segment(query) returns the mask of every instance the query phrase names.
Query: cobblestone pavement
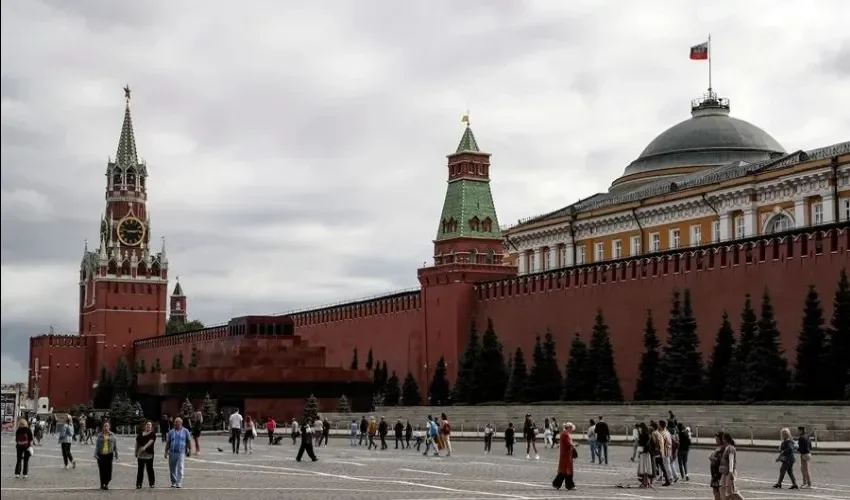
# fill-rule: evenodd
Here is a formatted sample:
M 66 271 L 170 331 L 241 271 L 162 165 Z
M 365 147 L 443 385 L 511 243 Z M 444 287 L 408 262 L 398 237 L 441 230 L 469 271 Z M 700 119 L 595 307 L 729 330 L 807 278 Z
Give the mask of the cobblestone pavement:
M 554 491 L 550 484 L 556 468 L 557 450 L 541 450 L 540 460 L 526 460 L 523 448 L 517 447 L 516 456 L 506 457 L 502 443 L 494 443 L 494 454 L 485 455 L 479 442 L 455 442 L 453 456 L 436 458 L 406 450 L 368 451 L 363 447 L 350 447 L 345 439 L 333 439 L 329 447 L 317 449 L 319 462 L 295 462 L 296 449 L 286 440 L 282 446 L 269 446 L 258 438 L 253 455 L 232 455 L 225 438 L 210 436 L 202 440 L 202 454 L 187 459 L 184 489 L 170 489 L 165 459 L 161 459 L 162 445 L 158 443 L 156 465 L 157 489 L 134 490 L 136 464 L 129 451 L 132 441 L 125 437 L 120 444 L 125 452 L 116 466 L 110 492 L 100 491 L 91 446 L 73 445 L 73 451 L 78 461 L 77 469 L 64 470 L 58 445 L 51 439 L 35 451 L 28 480 L 13 479 L 14 448 L 7 437 L 2 444 L 2 500 L 21 499 L 87 499 L 102 495 L 119 495 L 123 498 L 172 498 L 205 500 L 230 499 L 243 495 L 252 500 L 287 498 L 310 500 L 490 500 L 509 499 L 526 500 L 570 498 L 577 499 L 669 499 L 685 500 L 712 497 L 707 482 L 707 450 L 693 450 L 690 459 L 690 481 L 650 490 L 636 488 L 633 465 L 629 460 L 631 448 L 611 447 L 610 466 L 590 465 L 582 446 L 576 473 L 577 491 Z M 748 500 L 827 500 L 850 499 L 850 456 L 816 456 L 813 464 L 816 489 L 795 491 L 773 489 L 778 467 L 773 453 L 740 451 L 739 456 L 741 470 L 740 487 Z

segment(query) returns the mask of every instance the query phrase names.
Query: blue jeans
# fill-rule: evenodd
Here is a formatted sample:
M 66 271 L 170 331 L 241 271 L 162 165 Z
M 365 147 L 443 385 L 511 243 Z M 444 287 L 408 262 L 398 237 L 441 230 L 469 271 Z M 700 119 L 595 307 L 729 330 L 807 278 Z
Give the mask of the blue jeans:
M 181 453 L 171 453 L 168 460 L 171 484 L 177 486 L 182 486 L 183 477 L 184 471 L 185 455 Z
M 599 464 L 603 463 L 608 464 L 608 441 L 602 442 L 598 441 L 596 442 L 597 448 L 597 455 L 599 459 Z
M 598 450 L 597 445 L 597 441 L 594 439 L 589 439 L 588 442 L 588 447 L 590 451 L 591 458 L 591 462 L 594 462 L 597 456 Z

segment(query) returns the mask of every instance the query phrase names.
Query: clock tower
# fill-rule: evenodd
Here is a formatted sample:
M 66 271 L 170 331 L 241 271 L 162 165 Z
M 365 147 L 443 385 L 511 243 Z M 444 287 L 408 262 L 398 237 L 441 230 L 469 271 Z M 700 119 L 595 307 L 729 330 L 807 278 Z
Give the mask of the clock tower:
M 125 86 L 125 111 L 116 156 L 108 161 L 106 170 L 105 209 L 100 222 L 98 247 L 91 251 L 86 244 L 80 268 L 79 297 L 79 333 L 91 337 L 89 344 L 95 351 L 89 358 L 89 380 L 96 380 L 101 368 L 106 367 L 111 373 L 122 354 L 132 364 L 133 340 L 164 334 L 166 317 L 168 264 L 163 237 L 160 252 L 151 251 L 151 219 L 147 204 L 147 165 L 138 157 L 130 108 L 130 88 Z

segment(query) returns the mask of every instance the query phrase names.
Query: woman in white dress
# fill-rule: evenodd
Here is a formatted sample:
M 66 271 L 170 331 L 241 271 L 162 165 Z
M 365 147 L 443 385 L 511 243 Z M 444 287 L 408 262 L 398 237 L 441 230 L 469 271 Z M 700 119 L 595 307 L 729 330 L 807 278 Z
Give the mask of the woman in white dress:
M 637 475 L 640 481 L 640 487 L 651 487 L 654 474 L 651 445 L 651 434 L 647 425 L 643 422 L 638 425 L 637 449 L 638 453 L 638 461 Z

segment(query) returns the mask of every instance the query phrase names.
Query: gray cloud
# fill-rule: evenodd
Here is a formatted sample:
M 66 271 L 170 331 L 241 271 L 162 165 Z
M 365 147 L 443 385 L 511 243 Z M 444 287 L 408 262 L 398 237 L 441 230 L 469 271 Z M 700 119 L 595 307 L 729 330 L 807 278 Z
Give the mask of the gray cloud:
M 578 6 L 568 2 L 531 3 L 506 0 L 436 1 L 399 7 L 384 0 L 232 3 L 115 2 L 38 0 L 1 3 L 2 183 L 3 381 L 19 379 L 26 364 L 27 337 L 52 325 L 70 331 L 76 326 L 77 271 L 84 238 L 95 244 L 103 202 L 105 160 L 115 152 L 123 112 L 121 86 L 131 83 L 138 149 L 148 163 L 154 245 L 165 234 L 173 277 L 178 274 L 189 297 L 190 314 L 212 325 L 241 314 L 283 311 L 416 286 L 416 268 L 429 258 L 445 187 L 445 154 L 453 150 L 462 131 L 459 116 L 469 106 L 479 144 L 493 154 L 493 194 L 503 223 L 548 211 L 605 189 L 656 134 L 688 116 L 688 103 L 706 87 L 707 65 L 687 60 L 687 49 L 714 30 L 714 86 L 733 101 L 733 114 L 765 128 L 789 149 L 811 148 L 848 139 L 850 123 L 839 106 L 848 85 L 847 43 L 839 34 L 850 11 L 842 2 L 828 1 L 803 10 L 792 4 L 721 2 L 712 9 L 710 22 L 695 14 L 701 3 L 642 2 L 633 6 L 611 1 Z M 795 26 L 776 38 L 776 26 Z

